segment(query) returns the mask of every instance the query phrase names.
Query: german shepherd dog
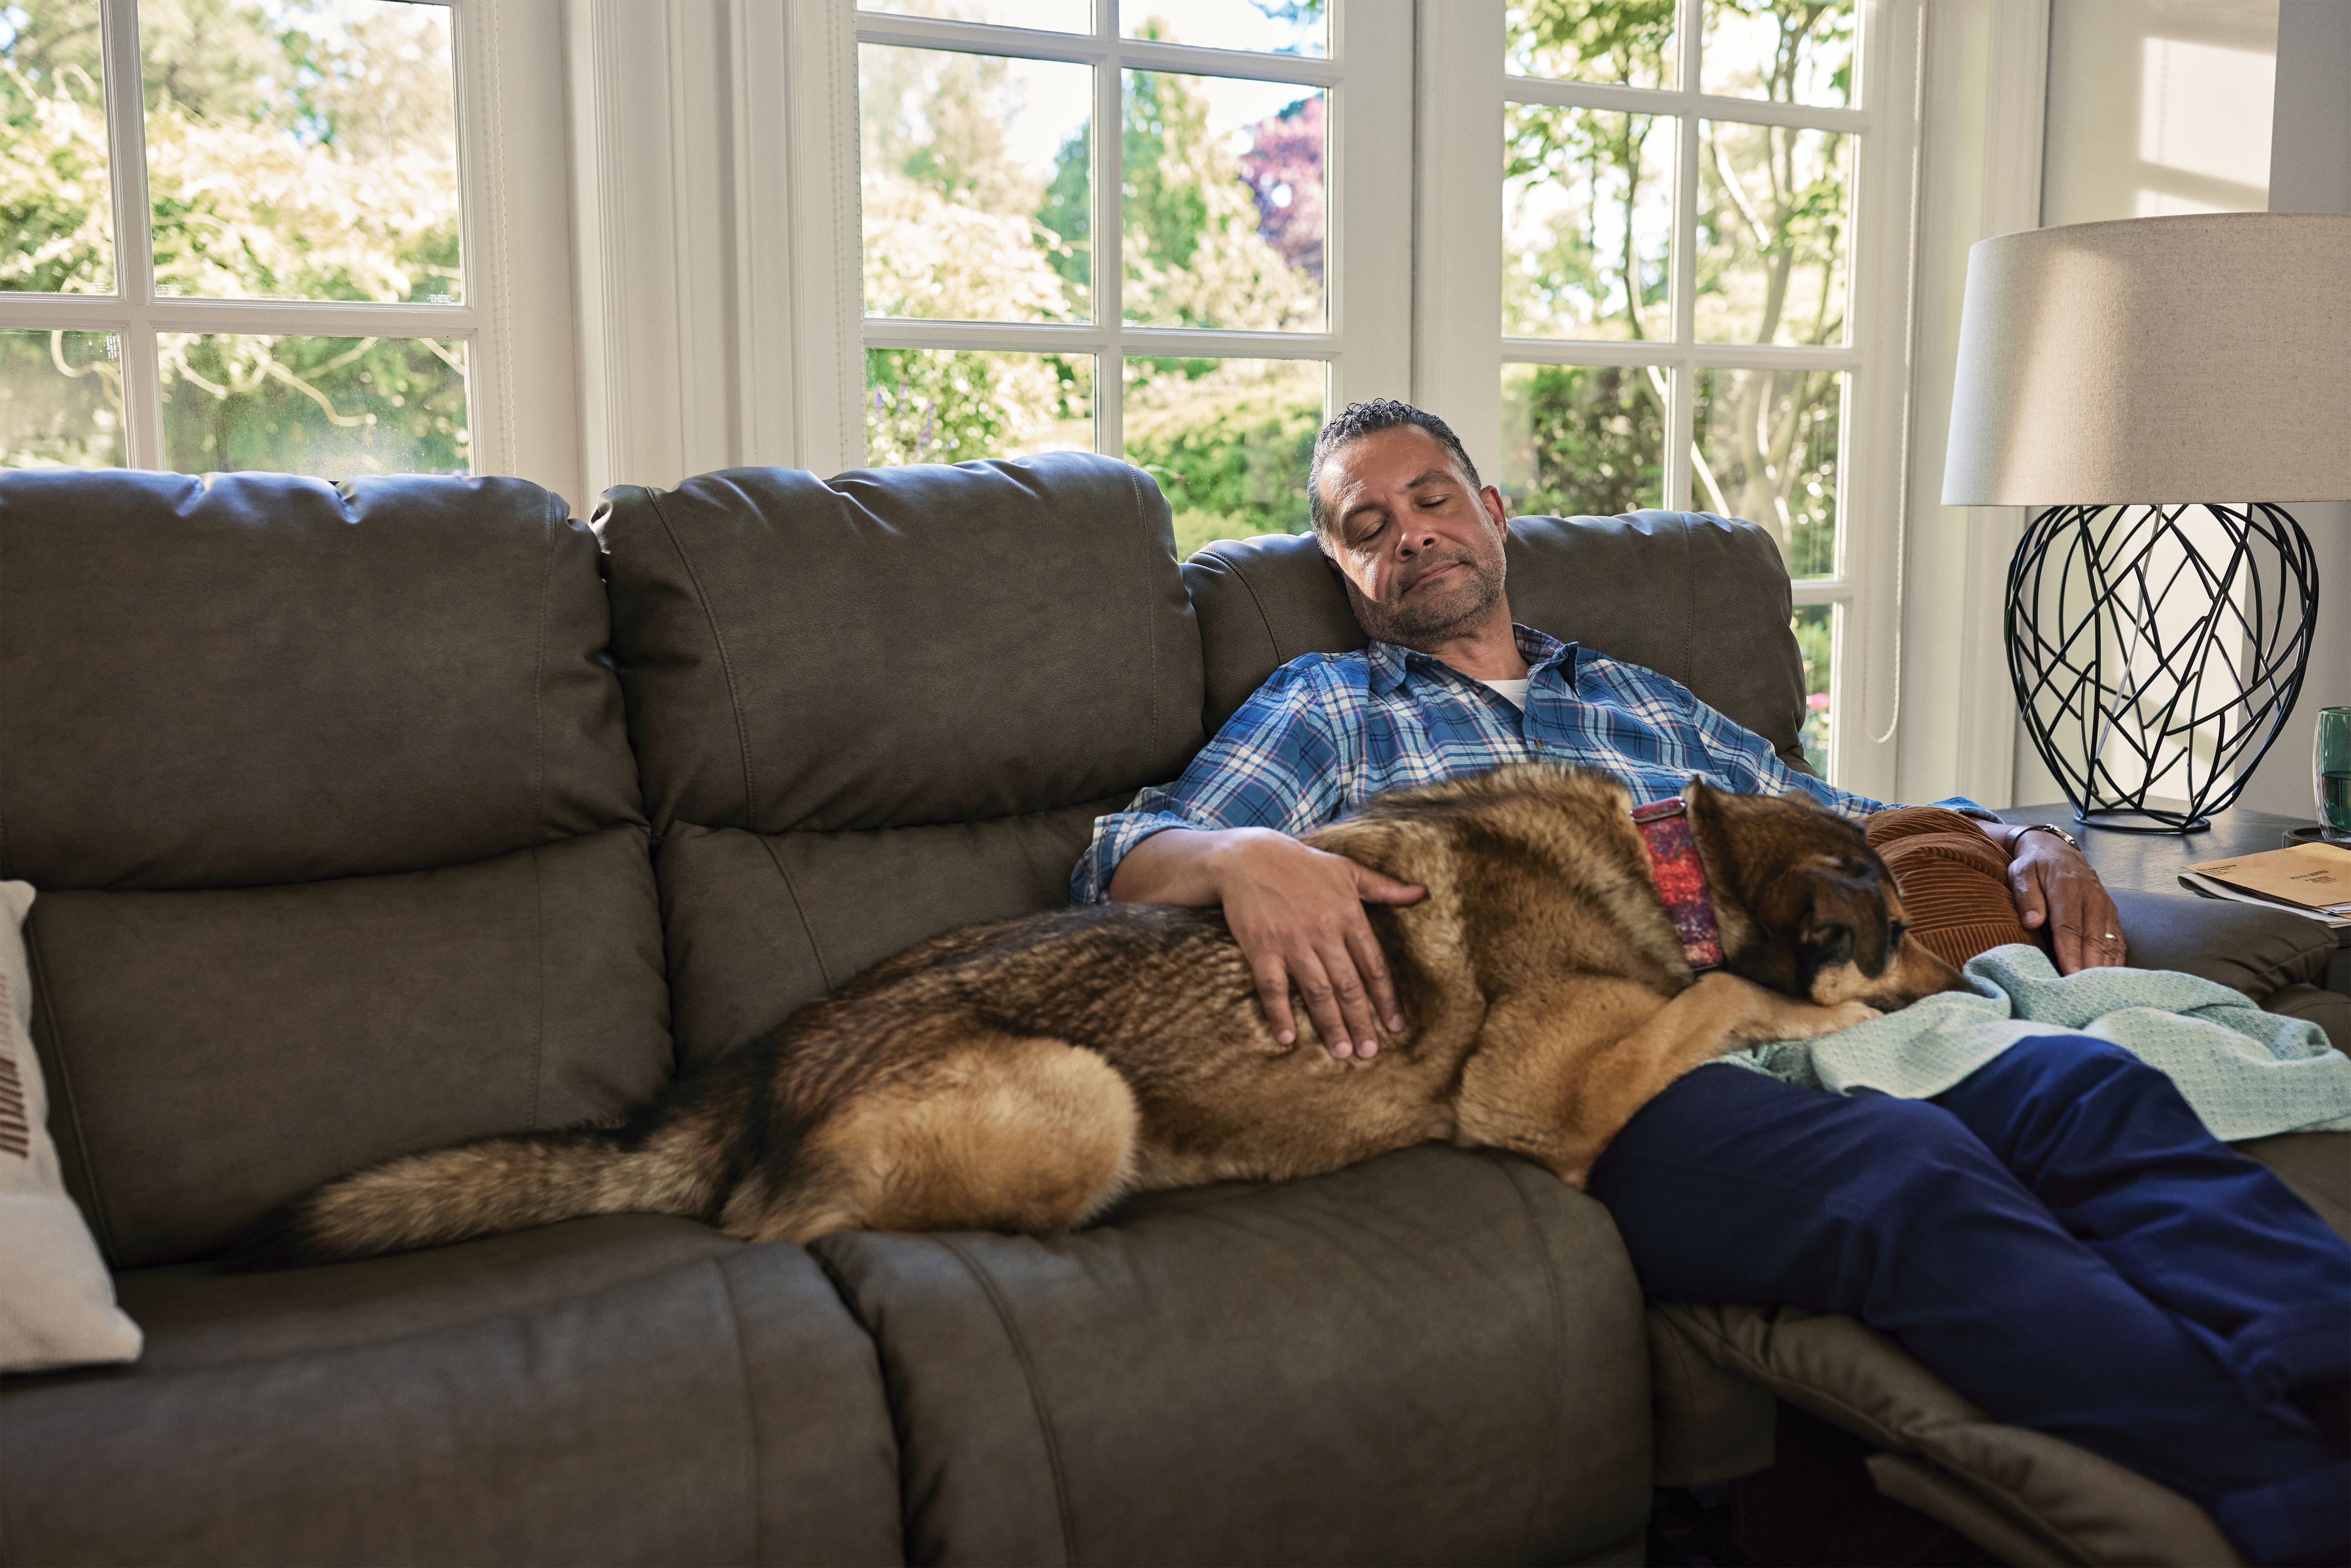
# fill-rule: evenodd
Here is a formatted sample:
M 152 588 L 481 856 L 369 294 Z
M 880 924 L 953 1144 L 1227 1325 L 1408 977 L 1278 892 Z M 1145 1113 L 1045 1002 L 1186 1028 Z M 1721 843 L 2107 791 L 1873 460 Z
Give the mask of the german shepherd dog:
M 881 964 L 664 1095 L 623 1124 L 499 1136 L 393 1159 L 339 1179 L 280 1207 L 223 1260 L 229 1269 L 283 1268 L 417 1249 L 588 1215 L 644 1210 L 705 1218 L 745 1241 L 808 1240 L 836 1231 L 984 1228 L 1040 1233 L 1083 1223 L 1128 1193 L 1228 1180 L 1301 1177 L 1427 1140 L 1516 1150 L 1575 1186 L 1632 1113 L 1681 1073 L 1740 1043 L 1824 1034 L 1958 984 L 1958 973 L 1907 937 L 1898 893 L 1861 831 L 1794 792 L 1777 798 L 1725 795 L 1694 781 L 1683 794 L 1721 934 L 1725 968 L 1695 977 L 1656 886 L 1623 787 L 1596 773 L 1523 764 L 1385 796 L 1303 840 L 1427 890 L 1419 904 L 1369 909 L 1409 1025 L 1370 1060 L 1332 1059 L 1303 1020 L 1295 1045 L 1279 1043 L 1261 1012 L 1250 968 L 1217 910 L 1115 904 L 971 926 L 934 938 Z

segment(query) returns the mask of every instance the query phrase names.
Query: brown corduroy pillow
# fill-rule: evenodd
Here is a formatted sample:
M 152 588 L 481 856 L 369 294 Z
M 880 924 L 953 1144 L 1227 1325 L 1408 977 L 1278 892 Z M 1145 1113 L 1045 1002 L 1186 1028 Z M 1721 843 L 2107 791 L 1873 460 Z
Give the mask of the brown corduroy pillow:
M 1876 813 L 1865 824 L 1867 841 L 1887 864 L 1901 895 L 1910 932 L 1933 954 L 1956 966 L 1995 946 L 2022 942 L 2048 950 L 2046 937 L 2023 926 L 2007 877 L 2006 859 L 1975 820 L 1943 807 L 1900 807 Z

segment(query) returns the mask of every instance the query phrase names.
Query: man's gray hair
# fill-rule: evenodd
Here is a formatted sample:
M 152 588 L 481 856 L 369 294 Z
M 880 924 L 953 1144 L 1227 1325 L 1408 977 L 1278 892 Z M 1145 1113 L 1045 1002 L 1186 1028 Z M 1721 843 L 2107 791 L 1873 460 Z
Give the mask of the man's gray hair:
M 1467 477 L 1473 492 L 1480 484 L 1475 465 L 1449 425 L 1438 416 L 1397 400 L 1382 398 L 1352 403 L 1324 425 L 1313 446 L 1307 483 L 1310 519 L 1317 536 L 1328 538 L 1332 525 L 1326 513 L 1319 482 L 1320 470 L 1329 455 L 1340 447 L 1385 429 L 1411 424 L 1427 433 L 1449 452 Z

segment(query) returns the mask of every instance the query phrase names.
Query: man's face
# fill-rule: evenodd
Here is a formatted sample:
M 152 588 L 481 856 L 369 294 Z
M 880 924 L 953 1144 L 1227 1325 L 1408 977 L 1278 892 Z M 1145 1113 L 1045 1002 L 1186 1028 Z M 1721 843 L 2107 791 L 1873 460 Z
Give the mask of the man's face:
M 1503 597 L 1506 524 L 1499 494 L 1491 488 L 1473 489 L 1448 449 L 1424 430 L 1407 424 L 1376 432 L 1330 453 L 1320 473 L 1319 486 L 1332 527 L 1322 542 L 1347 580 L 1350 599 L 1364 631 L 1375 640 L 1424 650 L 1459 635 L 1486 616 Z

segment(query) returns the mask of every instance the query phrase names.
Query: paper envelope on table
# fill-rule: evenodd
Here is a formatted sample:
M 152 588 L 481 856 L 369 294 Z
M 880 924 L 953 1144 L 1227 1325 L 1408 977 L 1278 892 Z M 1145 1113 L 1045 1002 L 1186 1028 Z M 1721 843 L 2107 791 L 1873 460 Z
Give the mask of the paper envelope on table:
M 2339 915 L 2351 915 L 2351 850 L 2322 842 L 2192 865 L 2187 869 L 2239 890 L 2298 907 Z

